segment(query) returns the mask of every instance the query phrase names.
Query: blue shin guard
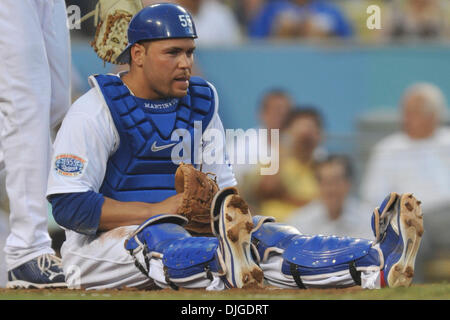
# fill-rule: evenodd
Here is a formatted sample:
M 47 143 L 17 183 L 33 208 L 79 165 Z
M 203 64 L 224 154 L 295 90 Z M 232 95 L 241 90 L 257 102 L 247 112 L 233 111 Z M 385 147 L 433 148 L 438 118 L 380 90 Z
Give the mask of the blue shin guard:
M 218 242 L 217 238 L 211 237 L 192 237 L 182 226 L 188 222 L 186 218 L 176 215 L 159 215 L 149 219 L 135 230 L 128 238 L 125 242 L 125 249 L 128 250 L 135 260 L 136 266 L 148 277 L 151 258 L 158 258 L 162 260 L 164 266 L 165 280 L 172 288 L 176 289 L 178 283 L 191 281 L 202 277 L 206 277 L 212 280 L 212 273 L 220 274 L 222 270 L 217 258 L 216 253 Z M 142 251 L 144 257 L 145 265 L 144 267 L 135 256 Z
M 255 216 L 253 220 L 255 227 L 252 237 L 252 243 L 256 246 L 262 262 L 266 261 L 273 253 L 281 254 L 283 259 L 281 271 L 285 275 L 292 276 L 294 280 L 299 288 L 306 288 L 300 276 L 316 276 L 323 275 L 324 277 L 348 271 L 356 285 L 361 285 L 361 270 L 376 267 L 380 267 L 380 252 L 372 247 L 374 241 L 345 237 L 327 236 L 317 235 L 313 236 L 303 235 L 295 228 L 287 225 L 275 222 L 273 218 L 267 217 Z

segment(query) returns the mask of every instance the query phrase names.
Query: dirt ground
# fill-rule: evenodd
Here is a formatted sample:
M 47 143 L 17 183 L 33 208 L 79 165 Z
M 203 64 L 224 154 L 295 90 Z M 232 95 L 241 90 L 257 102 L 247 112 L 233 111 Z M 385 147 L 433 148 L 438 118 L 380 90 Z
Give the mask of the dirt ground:
M 397 299 L 430 300 L 450 300 L 450 283 L 440 283 L 413 285 L 408 288 L 385 288 L 377 290 L 364 290 L 358 287 L 342 289 L 315 289 L 299 290 L 281 289 L 270 287 L 262 289 L 232 289 L 219 292 L 212 292 L 201 289 L 183 289 L 175 290 L 169 289 L 146 291 L 131 289 L 91 291 L 62 289 L 43 290 L 31 289 L 0 289 L 0 300 L 78 300 L 388 300 Z

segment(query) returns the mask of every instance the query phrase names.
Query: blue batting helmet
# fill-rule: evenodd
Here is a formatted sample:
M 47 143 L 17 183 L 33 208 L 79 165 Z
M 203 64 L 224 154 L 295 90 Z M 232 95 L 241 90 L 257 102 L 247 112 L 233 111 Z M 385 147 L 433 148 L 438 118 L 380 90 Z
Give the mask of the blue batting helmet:
M 168 3 L 159 3 L 144 8 L 135 15 L 130 22 L 127 33 L 128 37 L 128 45 L 120 55 L 115 59 L 119 63 L 129 63 L 131 57 L 130 52 L 132 46 L 139 41 L 146 40 L 152 40 L 178 38 L 197 38 L 196 29 L 191 14 L 185 9 L 179 5 Z

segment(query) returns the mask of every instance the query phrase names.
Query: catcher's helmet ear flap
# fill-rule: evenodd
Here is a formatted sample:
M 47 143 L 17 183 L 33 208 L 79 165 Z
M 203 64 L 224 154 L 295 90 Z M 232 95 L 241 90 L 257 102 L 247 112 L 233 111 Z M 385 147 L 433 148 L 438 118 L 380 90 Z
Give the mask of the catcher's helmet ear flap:
M 135 15 L 130 22 L 127 33 L 128 37 L 128 45 L 121 54 L 117 57 L 116 62 L 121 63 L 129 63 L 131 47 L 139 41 L 146 40 L 168 39 L 175 38 L 197 38 L 196 29 L 191 14 L 185 9 L 179 5 L 168 3 L 159 3 L 144 8 Z

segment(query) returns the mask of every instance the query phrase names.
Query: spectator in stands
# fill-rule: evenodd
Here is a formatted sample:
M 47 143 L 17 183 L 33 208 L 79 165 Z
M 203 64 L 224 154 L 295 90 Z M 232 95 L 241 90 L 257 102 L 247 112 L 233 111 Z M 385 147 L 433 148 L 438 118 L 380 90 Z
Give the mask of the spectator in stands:
M 325 0 L 285 0 L 281 1 L 270 1 L 265 4 L 249 25 L 249 36 L 253 38 L 264 38 L 268 37 L 283 38 L 313 38 L 348 37 L 352 35 L 352 27 L 349 21 L 337 6 Z
M 260 159 L 258 152 L 262 152 L 265 151 L 270 152 L 271 137 L 271 130 L 280 130 L 287 116 L 293 107 L 293 100 L 290 94 L 282 88 L 272 88 L 263 93 L 258 109 L 258 116 L 261 129 L 267 129 L 267 146 L 266 150 L 259 150 L 257 145 L 246 145 L 246 159 L 245 164 L 237 164 L 237 152 L 234 151 L 233 168 L 237 181 L 249 202 L 252 203 L 254 194 L 253 192 L 246 192 L 253 189 L 252 184 L 254 179 L 248 179 L 250 175 L 254 175 L 258 170 L 258 176 L 260 165 L 250 163 L 250 159 Z M 233 141 L 233 146 L 236 147 L 238 143 Z
M 277 88 L 273 88 L 265 93 L 263 97 L 260 105 L 259 112 L 260 121 L 263 127 L 269 130 L 276 129 L 280 130 L 287 117 L 289 113 L 293 108 L 293 102 L 292 98 L 288 92 L 282 89 Z
M 421 201 L 425 213 L 429 211 L 434 211 L 450 205 L 450 128 L 442 126 L 442 122 L 446 117 L 446 101 L 444 95 L 438 87 L 429 83 L 417 83 L 407 89 L 401 101 L 402 123 L 402 131 L 386 137 L 375 146 L 368 164 L 366 175 L 362 187 L 362 196 L 372 205 L 378 203 L 388 192 L 395 191 L 399 193 L 412 192 Z
M 440 0 L 407 0 L 403 1 L 392 1 L 391 8 L 386 28 L 388 36 L 394 39 L 434 39 L 445 36 L 448 36 L 447 32 L 449 24 L 448 12 L 445 8 L 445 3 Z
M 248 25 L 255 17 L 259 13 L 261 9 L 265 4 L 267 0 L 234 0 L 233 5 L 235 14 L 243 30 L 246 30 Z
M 450 247 L 450 234 L 447 229 L 450 224 L 450 128 L 444 126 L 442 122 L 446 119 L 446 99 L 439 88 L 429 83 L 417 83 L 407 89 L 401 101 L 402 121 L 402 131 L 391 135 L 385 138 L 374 147 L 362 186 L 362 194 L 371 206 L 384 197 L 387 192 L 395 191 L 399 193 L 412 192 L 417 199 L 421 200 L 426 228 L 422 242 L 420 254 L 416 258 L 416 269 L 415 276 L 416 282 L 424 281 L 426 274 L 426 265 L 439 255 L 450 258 L 448 251 Z
M 266 215 L 273 216 L 279 221 L 285 221 L 294 210 L 305 205 L 318 196 L 318 185 L 314 171 L 314 167 L 318 148 L 323 136 L 322 123 L 322 118 L 316 108 L 304 107 L 300 109 L 295 109 L 287 115 L 285 124 L 282 126 L 281 136 L 284 148 L 280 149 L 280 159 L 279 172 L 274 175 L 260 175 L 254 189 L 255 194 L 259 202 L 259 213 Z
M 217 0 L 179 0 L 174 1 L 188 10 L 193 16 L 197 33 L 199 37 L 196 41 L 197 46 L 226 45 L 232 45 L 240 43 L 242 41 L 242 37 L 239 24 L 232 10 L 228 6 Z
M 316 174 L 318 182 L 320 195 L 318 199 L 314 200 L 305 206 L 293 212 L 287 223 L 296 227 L 304 234 L 317 234 L 343 236 L 371 239 L 373 236 L 370 226 L 371 211 L 364 208 L 361 202 L 351 195 L 353 172 L 351 161 L 347 156 L 331 155 L 324 160 L 319 162 L 316 166 Z

